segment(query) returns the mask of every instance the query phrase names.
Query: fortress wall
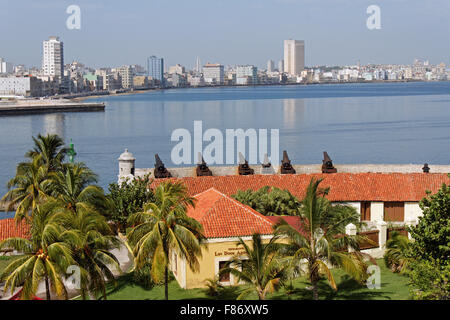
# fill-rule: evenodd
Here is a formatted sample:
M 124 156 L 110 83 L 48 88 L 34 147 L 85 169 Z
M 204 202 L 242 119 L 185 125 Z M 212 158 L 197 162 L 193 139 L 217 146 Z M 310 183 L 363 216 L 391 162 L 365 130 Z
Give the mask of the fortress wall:
M 340 165 L 334 165 L 338 172 L 339 173 L 366 173 L 370 172 L 377 173 L 421 173 L 422 171 L 423 164 L 344 164 Z M 238 165 L 233 166 L 208 166 L 214 176 L 238 175 Z M 196 177 L 196 166 L 192 167 L 181 167 L 167 168 L 173 177 Z M 321 173 L 321 164 L 309 164 L 305 165 L 293 165 L 294 168 L 297 174 Z M 434 165 L 430 164 L 430 173 L 450 173 L 450 165 Z M 153 176 L 154 168 L 140 168 L 135 170 L 135 174 L 138 178 L 149 173 Z M 261 165 L 249 165 L 254 170 L 255 174 L 261 174 L 262 169 Z M 272 166 L 272 173 L 279 173 L 280 170 L 280 166 Z

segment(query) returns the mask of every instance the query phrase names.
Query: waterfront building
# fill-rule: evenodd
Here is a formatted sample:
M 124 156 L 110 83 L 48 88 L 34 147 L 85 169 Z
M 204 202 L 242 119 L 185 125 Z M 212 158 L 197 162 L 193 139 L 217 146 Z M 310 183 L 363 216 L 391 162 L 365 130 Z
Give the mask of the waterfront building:
M 284 40 L 284 72 L 294 76 L 300 74 L 303 69 L 304 71 L 305 63 L 305 44 L 303 40 Z
M 36 77 L 30 76 L 21 77 L 13 76 L 7 77 L 0 77 L 0 96 L 16 96 L 33 97 L 37 97 L 42 96 L 43 88 L 43 84 L 41 80 Z
M 204 80 L 202 75 L 188 75 L 188 77 L 187 82 L 188 82 L 190 86 L 195 87 L 200 86 L 204 86 L 205 84 Z
M 236 69 L 236 84 L 247 85 L 254 85 L 258 84 L 258 80 L 257 67 L 256 67 L 252 65 L 245 65 L 243 66 L 237 66 Z
M 57 77 L 62 80 L 64 73 L 64 57 L 63 42 L 59 40 L 59 37 L 52 36 L 47 40 L 43 41 L 43 50 L 42 69 L 43 75 Z
M 83 77 L 85 84 L 85 88 L 86 88 L 90 91 L 95 91 L 104 89 L 103 88 L 103 79 L 102 77 L 91 73 L 86 73 L 88 74 L 83 75 Z
M 220 64 L 213 64 L 207 63 L 207 64 L 203 66 L 203 74 L 204 80 L 206 84 L 214 84 L 223 85 L 224 83 L 224 66 Z
M 194 68 L 195 73 L 200 74 L 202 71 L 200 58 L 198 57 L 197 57 L 196 61 L 195 70 Z
M 147 58 L 147 75 L 152 78 L 152 80 L 157 81 L 163 88 L 164 84 L 164 60 L 163 58 L 159 58 L 153 55 Z
M 171 75 L 172 86 L 177 87 L 185 87 L 187 82 L 186 83 L 186 79 L 185 75 L 177 73 L 175 73 Z
M 185 73 L 185 67 L 179 64 L 177 64 L 174 66 L 169 67 L 169 69 L 168 73 L 171 74 L 179 74 L 181 75 Z
M 267 72 L 269 73 L 274 72 L 274 61 L 272 60 L 268 60 L 267 65 Z
M 141 76 L 135 76 L 133 79 L 133 86 L 134 88 L 145 89 L 149 88 L 149 81 L 147 76 L 139 75 Z
M 127 89 L 129 89 L 133 87 L 133 80 L 134 76 L 133 71 L 131 66 L 126 65 L 118 68 L 117 67 L 117 72 L 119 73 L 121 81 L 121 84 L 122 88 Z

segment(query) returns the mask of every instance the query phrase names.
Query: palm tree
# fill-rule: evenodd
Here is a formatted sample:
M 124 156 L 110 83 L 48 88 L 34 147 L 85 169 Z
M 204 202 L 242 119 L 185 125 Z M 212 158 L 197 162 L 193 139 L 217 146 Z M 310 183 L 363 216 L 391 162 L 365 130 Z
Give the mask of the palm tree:
M 401 273 L 407 270 L 411 259 L 407 255 L 407 251 L 409 248 L 410 241 L 407 237 L 397 232 L 393 232 L 392 238 L 386 242 L 386 250 L 384 255 L 384 259 L 386 267 L 390 268 L 394 272 L 399 272 Z
M 155 189 L 155 202 L 146 203 L 143 212 L 136 213 L 130 216 L 129 221 L 133 228 L 128 235 L 128 239 L 133 247 L 133 251 L 135 258 L 135 267 L 139 268 L 144 266 L 147 261 L 151 261 L 151 274 L 156 283 L 161 279 L 161 275 L 164 274 L 165 295 L 165 299 L 168 300 L 168 283 L 169 255 L 172 251 L 175 252 L 185 259 L 191 269 L 195 271 L 199 269 L 199 264 L 198 259 L 202 254 L 202 242 L 204 238 L 201 224 L 194 219 L 187 216 L 186 211 L 188 206 L 194 206 L 194 198 L 188 196 L 186 186 L 179 182 L 174 183 L 170 182 L 164 182 Z
M 50 291 L 54 292 L 57 296 L 67 298 L 67 291 L 63 282 L 63 277 L 68 266 L 74 264 L 72 257 L 72 252 L 70 246 L 61 240 L 61 236 L 63 229 L 59 224 L 52 221 L 52 203 L 42 205 L 38 205 L 34 211 L 33 221 L 30 232 L 31 236 L 30 240 L 22 238 L 10 238 L 0 242 L 0 249 L 7 248 L 12 248 L 24 254 L 24 256 L 14 260 L 6 267 L 0 276 L 0 281 L 5 281 L 5 285 L 4 290 L 7 291 L 10 287 L 12 295 L 16 287 L 22 286 L 21 299 L 31 299 L 35 294 L 40 283 L 44 280 L 46 291 L 46 297 L 49 301 L 51 298 Z
M 55 134 L 49 134 L 45 136 L 38 134 L 37 138 L 33 137 L 32 138 L 34 142 L 34 148 L 28 151 L 25 156 L 31 159 L 35 158 L 36 156 L 40 155 L 42 160 L 43 164 L 47 165 L 50 171 L 55 171 L 62 166 L 65 157 L 69 149 L 64 146 L 64 142 L 62 138 Z
M 275 234 L 288 237 L 289 243 L 283 247 L 283 253 L 289 256 L 294 267 L 301 271 L 300 265 L 306 264 L 307 274 L 312 287 L 314 300 L 318 300 L 318 282 L 322 276 L 326 276 L 332 289 L 337 290 L 336 283 L 329 267 L 340 267 L 348 274 L 361 283 L 367 277 L 366 272 L 367 266 L 363 260 L 363 255 L 359 250 L 359 244 L 364 238 L 357 236 L 350 236 L 345 234 L 345 227 L 351 223 L 359 227 L 359 215 L 353 208 L 341 205 L 333 205 L 323 196 L 328 193 L 328 189 L 322 190 L 318 188 L 321 181 L 312 179 L 307 189 L 305 197 L 299 210 L 302 227 L 299 231 L 281 219 L 275 226 Z M 354 252 L 348 252 L 347 248 L 351 248 Z
M 75 164 L 66 164 L 64 169 L 58 171 L 52 174 L 51 181 L 51 195 L 55 198 L 59 200 L 60 204 L 70 210 L 77 211 L 78 208 L 83 207 L 89 207 L 93 210 L 103 213 L 107 210 L 109 204 L 102 188 L 96 185 L 90 184 L 97 181 L 97 176 L 87 167 L 82 163 L 77 163 Z
M 252 248 L 249 247 L 242 238 L 239 238 L 238 245 L 242 245 L 249 260 L 243 260 L 236 256 L 231 259 L 227 264 L 227 266 L 220 271 L 219 275 L 230 273 L 238 278 L 238 281 L 243 281 L 251 286 L 242 292 L 237 298 L 239 300 L 244 298 L 249 294 L 253 292 L 257 293 L 259 300 L 265 300 L 267 293 L 272 293 L 280 288 L 284 281 L 288 277 L 287 267 L 278 256 L 279 244 L 275 242 L 279 237 L 273 236 L 267 244 L 263 244 L 260 234 L 256 233 L 252 235 Z
M 49 179 L 49 174 L 48 167 L 44 165 L 41 165 L 41 156 L 37 156 L 29 163 L 22 163 L 17 166 L 15 177 L 10 180 L 7 185 L 9 191 L 2 197 L 1 201 L 10 201 L 8 211 L 17 205 L 15 217 L 17 221 L 25 218 L 29 219 L 39 204 L 43 202 L 47 197 L 51 183 Z
M 114 235 L 103 214 L 108 209 L 108 201 L 101 188 L 95 185 L 88 185 L 97 179 L 91 170 L 81 163 L 67 164 L 64 169 L 57 172 L 52 176 L 52 193 L 55 198 L 54 219 L 67 230 L 60 235 L 72 246 L 74 259 L 81 268 L 81 296 L 86 299 L 87 294 L 101 294 L 106 300 L 106 285 L 105 278 L 114 282 L 115 278 L 109 266 L 115 267 L 121 273 L 119 261 L 109 250 L 120 247 L 120 242 Z

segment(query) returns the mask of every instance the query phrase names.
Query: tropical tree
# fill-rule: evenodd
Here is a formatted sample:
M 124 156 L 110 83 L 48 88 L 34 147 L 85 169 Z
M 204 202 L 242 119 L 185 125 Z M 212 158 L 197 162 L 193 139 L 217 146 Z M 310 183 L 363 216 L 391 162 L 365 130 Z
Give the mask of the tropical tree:
M 250 189 L 244 191 L 240 190 L 235 194 L 232 197 L 242 203 L 251 207 L 262 214 L 267 216 L 286 215 L 296 215 L 301 202 L 287 190 L 283 190 L 276 187 L 265 186 L 256 191 Z
M 411 258 L 408 273 L 410 279 L 413 299 L 450 299 L 450 284 L 449 280 L 450 276 L 450 185 L 443 184 L 436 194 L 428 194 L 428 196 L 421 200 L 419 204 L 424 214 L 419 219 L 418 224 L 409 228 L 412 239 L 408 256 Z
M 45 200 L 50 189 L 51 181 L 49 178 L 49 174 L 48 167 L 42 164 L 41 156 L 37 156 L 30 161 L 30 163 L 22 163 L 17 166 L 15 177 L 10 180 L 7 185 L 9 191 L 2 197 L 2 201 L 10 201 L 8 210 L 10 210 L 14 207 L 16 207 L 16 212 L 15 217 L 17 221 L 25 218 L 29 220 L 38 205 Z
M 45 136 L 38 134 L 37 139 L 36 137 L 32 137 L 35 146 L 24 155 L 28 158 L 33 159 L 37 156 L 40 155 L 43 164 L 48 166 L 49 171 L 55 171 L 62 166 L 65 157 L 69 149 L 64 146 L 64 142 L 62 138 L 55 134 L 49 134 Z
M 145 176 L 142 178 L 135 178 L 130 181 L 123 181 L 121 184 L 113 183 L 109 185 L 109 193 L 108 197 L 112 200 L 115 209 L 111 211 L 110 219 L 115 223 L 118 230 L 123 232 L 126 228 L 128 219 L 131 214 L 142 211 L 145 203 L 154 201 L 153 190 L 147 187 L 151 182 L 149 182 L 149 176 Z
M 30 230 L 31 235 L 31 239 L 17 238 L 10 238 L 0 242 L 0 249 L 9 248 L 16 250 L 24 254 L 24 256 L 14 260 L 6 267 L 0 275 L 0 281 L 5 281 L 4 291 L 11 289 L 11 295 L 18 286 L 22 286 L 21 299 L 31 299 L 36 293 L 39 284 L 44 280 L 47 300 L 51 299 L 51 292 L 60 297 L 67 298 L 67 291 L 63 282 L 63 278 L 69 265 L 75 264 L 72 258 L 72 251 L 69 244 L 61 240 L 61 235 L 64 230 L 61 225 L 52 220 L 52 204 L 42 204 L 35 207 L 33 218 Z
M 238 256 L 234 256 L 227 264 L 226 267 L 220 270 L 219 275 L 230 273 L 237 277 L 238 281 L 243 281 L 251 286 L 242 292 L 237 298 L 238 300 L 243 299 L 250 293 L 255 292 L 258 296 L 259 300 L 265 300 L 267 293 L 272 293 L 280 288 L 288 276 L 288 271 L 287 266 L 278 255 L 279 245 L 276 241 L 278 237 L 272 237 L 267 244 L 263 243 L 260 234 L 256 233 L 252 235 L 252 248 L 248 246 L 241 237 L 236 245 L 242 246 L 248 259 L 242 259 Z
M 194 198 L 189 196 L 185 185 L 180 182 L 172 182 L 168 181 L 160 184 L 154 192 L 155 197 L 155 201 L 146 204 L 143 211 L 130 216 L 129 222 L 133 227 L 128 236 L 129 241 L 133 248 L 133 253 L 135 257 L 135 267 L 138 268 L 145 266 L 150 260 L 151 264 L 151 274 L 155 282 L 159 282 L 162 277 L 164 278 L 165 292 L 165 299 L 168 300 L 168 286 L 169 254 L 174 252 L 186 260 L 191 270 L 195 271 L 199 269 L 199 263 L 198 258 L 202 256 L 202 242 L 204 238 L 201 224 L 194 219 L 187 216 L 186 211 L 189 206 L 194 206 Z
M 404 236 L 397 232 L 394 232 L 391 239 L 386 242 L 386 248 L 384 256 L 385 265 L 389 268 L 394 272 L 405 272 L 409 265 L 411 259 L 407 257 L 410 242 L 408 237 Z
M 365 239 L 358 236 L 350 236 L 345 234 L 345 227 L 351 223 L 360 229 L 359 216 L 354 208 L 342 205 L 332 205 L 324 196 L 328 193 L 328 189 L 320 190 L 319 186 L 321 179 L 317 180 L 311 179 L 299 211 L 301 223 L 300 229 L 296 229 L 281 219 L 275 226 L 275 234 L 288 237 L 289 243 L 282 247 L 283 254 L 287 255 L 291 261 L 292 267 L 300 271 L 305 268 L 312 287 L 313 299 L 318 300 L 318 282 L 324 275 L 333 289 L 337 290 L 336 282 L 330 268 L 335 267 L 341 268 L 356 280 L 361 282 L 367 278 L 366 271 L 367 266 L 363 259 L 363 255 L 359 250 L 359 243 Z M 352 248 L 352 252 L 348 252 L 348 248 Z
M 65 169 L 57 172 L 53 175 L 52 194 L 55 200 L 53 212 L 55 212 L 54 219 L 67 230 L 61 236 L 72 246 L 74 260 L 81 268 L 81 297 L 86 298 L 88 294 L 101 294 L 106 300 L 106 280 L 114 280 L 114 276 L 110 268 L 114 267 L 120 272 L 119 260 L 109 251 L 120 246 L 120 241 L 114 235 L 104 215 L 108 209 L 109 203 L 103 192 L 102 188 L 89 184 L 96 180 L 94 173 L 82 163 L 66 164 Z
M 109 250 L 120 247 L 120 240 L 115 237 L 104 216 L 86 206 L 79 206 L 77 210 L 65 209 L 57 212 L 53 219 L 65 227 L 66 231 L 61 234 L 61 238 L 65 241 L 70 244 L 73 252 L 73 259 L 80 268 L 80 286 L 82 299 L 86 299 L 89 296 L 96 296 L 101 295 L 106 301 L 106 285 L 107 281 L 115 282 L 115 278 L 111 268 L 115 267 L 118 272 L 121 272 L 119 260 Z

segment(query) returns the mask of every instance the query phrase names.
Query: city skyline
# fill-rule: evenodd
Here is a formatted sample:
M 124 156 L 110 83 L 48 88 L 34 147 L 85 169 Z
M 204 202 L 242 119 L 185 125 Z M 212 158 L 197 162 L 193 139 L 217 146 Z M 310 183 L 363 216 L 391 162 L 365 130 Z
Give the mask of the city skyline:
M 269 59 L 277 62 L 283 58 L 283 40 L 288 39 L 304 39 L 308 48 L 305 53 L 306 66 L 323 65 L 354 65 L 359 60 L 363 64 L 410 64 L 414 58 L 427 59 L 436 64 L 443 62 L 450 65 L 450 44 L 444 40 L 446 32 L 450 27 L 448 20 L 439 19 L 447 13 L 446 8 L 450 8 L 448 1 L 436 1 L 432 4 L 415 1 L 378 1 L 382 15 L 382 30 L 368 30 L 365 25 L 367 17 L 365 10 L 371 2 L 363 1 L 355 5 L 343 0 L 338 4 L 324 1 L 319 6 L 308 1 L 267 0 L 257 4 L 245 0 L 241 6 L 234 3 L 206 5 L 206 1 L 198 1 L 189 5 L 176 1 L 154 1 L 152 9 L 162 13 L 171 9 L 174 16 L 162 28 L 150 27 L 168 16 L 153 16 L 151 25 L 145 18 L 145 8 L 149 8 L 149 4 L 137 1 L 134 7 L 113 1 L 93 4 L 83 0 L 76 3 L 81 7 L 82 21 L 81 30 L 68 30 L 64 24 L 68 16 L 64 11 L 70 3 L 66 1 L 47 1 L 36 4 L 31 2 L 20 10 L 13 10 L 18 4 L 6 0 L 8 9 L 0 11 L 0 27 L 6 31 L 3 43 L 11 44 L 1 48 L 1 55 L 6 61 L 29 66 L 40 66 L 41 41 L 51 35 L 58 35 L 65 43 L 65 61 L 69 62 L 75 60 L 94 67 L 133 64 L 145 65 L 146 57 L 152 54 L 163 57 L 168 65 L 183 64 L 192 70 L 198 57 L 204 62 L 219 63 L 226 65 L 239 65 L 252 64 L 264 69 Z M 187 19 L 189 27 L 181 29 L 176 17 L 189 14 L 195 9 L 200 13 L 197 20 Z M 292 20 L 293 12 L 286 12 L 286 18 L 276 26 L 276 21 L 280 19 L 278 14 L 281 9 L 298 11 L 298 18 Z M 250 28 L 241 19 L 247 14 L 253 14 L 255 25 Z M 22 21 L 32 21 L 31 14 L 39 16 L 42 22 L 31 27 Z M 215 19 L 218 23 L 210 26 L 212 9 L 221 9 Z M 230 12 L 234 12 L 231 26 L 222 23 Z M 133 30 L 125 35 L 119 28 Z M 124 23 L 113 24 L 119 16 Z M 105 23 L 109 28 L 98 28 Z M 399 22 L 397 18 L 410 17 Z M 421 24 L 413 22 L 420 18 Z

